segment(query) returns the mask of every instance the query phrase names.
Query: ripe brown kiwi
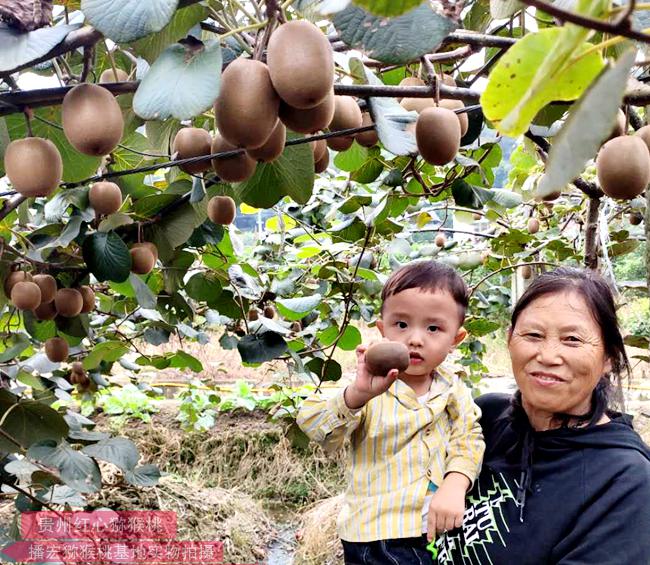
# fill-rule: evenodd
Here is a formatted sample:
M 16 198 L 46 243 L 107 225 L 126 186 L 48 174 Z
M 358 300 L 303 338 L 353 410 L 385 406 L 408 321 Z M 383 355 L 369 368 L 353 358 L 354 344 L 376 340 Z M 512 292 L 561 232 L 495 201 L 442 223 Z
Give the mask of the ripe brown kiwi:
M 382 341 L 369 346 L 365 354 L 365 364 L 368 371 L 371 375 L 382 376 L 386 376 L 390 370 L 395 369 L 401 372 L 407 369 L 410 363 L 410 358 L 407 346 L 398 342 Z
M 323 102 L 312 108 L 306 109 L 297 109 L 290 106 L 283 101 L 280 103 L 279 116 L 281 121 L 291 130 L 296 132 L 309 134 L 325 128 L 329 125 L 333 117 L 335 96 L 332 89 Z
M 24 197 L 48 196 L 56 189 L 61 181 L 63 170 L 62 158 L 58 149 L 50 140 L 36 137 L 27 138 L 13 141 L 7 146 L 4 157 L 4 165 L 6 173 L 14 189 Z
M 334 131 L 352 128 L 357 128 L 361 126 L 363 120 L 361 111 L 355 99 L 349 96 L 335 96 L 335 108 L 333 117 L 329 125 L 329 131 Z M 354 135 L 343 136 L 328 138 L 327 143 L 329 147 L 337 151 L 343 151 L 349 148 L 352 144 L 354 140 Z
M 374 146 L 378 143 L 379 139 L 376 130 L 368 130 L 370 131 L 363 132 L 356 134 L 355 138 L 359 144 L 365 147 L 370 147 Z M 373 124 L 372 118 L 368 112 L 364 112 L 362 115 L 362 126 L 368 126 Z
M 102 72 L 99 78 L 99 83 L 125 82 L 129 80 L 129 74 L 125 71 L 119 68 L 114 70 L 113 72 L 113 68 L 108 68 Z
M 102 215 L 107 215 L 117 212 L 122 205 L 123 200 L 121 190 L 117 184 L 107 181 L 102 181 L 93 184 L 90 189 L 88 196 L 90 204 L 97 214 Z
M 247 317 L 249 322 L 250 321 L 255 321 L 259 319 L 259 313 L 257 309 L 255 308 L 251 308 L 248 312 Z
M 142 275 L 147 274 L 152 271 L 156 262 L 154 254 L 147 248 L 143 246 L 133 247 L 129 250 L 131 257 L 131 270 L 133 273 Z
M 631 225 L 640 225 L 643 221 L 643 215 L 638 212 L 634 212 L 629 214 L 628 218 Z
M 51 275 L 43 274 L 38 274 L 33 277 L 33 282 L 37 284 L 41 291 L 41 304 L 45 303 L 49 303 L 54 300 L 57 290 L 57 282 Z
M 451 99 L 440 99 L 439 103 L 439 107 L 446 108 L 453 111 L 458 109 L 465 108 L 464 104 L 461 100 Z M 463 112 L 455 115 L 459 121 L 461 129 L 461 138 L 466 134 L 469 125 L 467 113 Z
M 270 37 L 267 52 L 267 61 L 273 86 L 281 98 L 292 107 L 299 109 L 312 108 L 323 102 L 332 89 L 334 80 L 334 71 L 333 52 L 329 41 L 317 26 L 305 20 L 292 20 L 278 27 Z
M 180 130 L 175 136 L 172 149 L 172 153 L 177 154 L 177 159 L 184 159 L 206 155 L 210 154 L 212 139 L 209 132 L 201 128 L 188 127 Z M 181 170 L 189 174 L 197 174 L 207 171 L 211 168 L 211 161 L 207 158 L 206 160 L 179 166 Z
M 601 148 L 596 159 L 597 178 L 604 193 L 613 198 L 620 199 L 631 199 L 642 193 L 650 180 L 650 154 L 646 145 L 642 138 L 638 136 L 628 136 L 624 135 L 612 139 L 604 144 Z
M 645 142 L 649 149 L 650 151 L 650 125 L 646 125 L 637 130 L 634 135 L 639 137 Z
M 151 242 L 148 242 L 144 241 L 146 242 L 137 243 L 133 244 L 131 248 L 142 247 L 149 249 L 154 256 L 155 262 L 159 261 L 158 260 L 158 250 L 155 244 Z
M 275 127 L 268 140 L 261 147 L 254 149 L 248 149 L 246 152 L 249 157 L 257 161 L 266 162 L 271 162 L 277 159 L 283 153 L 286 140 L 286 127 L 279 119 Z
M 241 182 L 251 177 L 255 171 L 256 165 L 256 161 L 252 159 L 245 152 L 229 157 L 212 159 L 212 165 L 216 174 L 223 180 L 227 182 Z M 217 132 L 213 140 L 211 150 L 212 154 L 236 149 L 236 147 L 229 143 Z
M 442 248 L 446 245 L 446 237 L 442 234 L 438 234 L 435 238 L 434 243 L 435 241 L 435 245 Z
M 78 385 L 81 389 L 85 388 L 90 382 L 86 372 L 81 362 L 73 362 L 69 379 L 69 383 Z
M 321 173 L 327 170 L 329 163 L 329 152 L 325 152 L 323 156 L 319 160 L 315 161 L 314 167 L 315 169 L 315 173 Z
M 74 317 L 80 314 L 83 306 L 83 299 L 81 294 L 78 290 L 70 288 L 62 288 L 57 291 L 55 298 L 55 306 L 58 314 L 64 317 Z
M 41 302 L 41 292 L 39 286 L 33 282 L 18 282 L 13 287 L 11 293 L 11 301 L 18 310 L 32 310 L 38 307 Z
M 267 305 L 264 309 L 263 311 L 263 315 L 264 317 L 272 319 L 276 317 L 276 312 L 275 308 L 271 305 Z
M 314 162 L 321 160 L 328 152 L 327 144 L 325 139 L 320 139 L 320 140 L 309 142 L 312 149 L 314 157 Z
M 228 196 L 213 196 L 208 203 L 208 216 L 213 223 L 223 225 L 228 225 L 232 223 L 236 216 L 236 205 L 234 200 Z
M 612 131 L 610 135 L 607 140 L 626 134 L 626 126 L 627 120 L 625 112 L 619 108 L 616 117 L 616 121 Z
M 268 140 L 277 122 L 280 99 L 273 87 L 267 65 L 260 61 L 239 57 L 229 64 L 222 74 L 219 95 L 214 105 L 215 118 L 220 133 L 228 142 L 237 147 L 252 149 L 260 147 Z
M 113 151 L 122 138 L 124 127 L 124 122 L 120 107 L 112 94 L 105 88 L 92 84 L 85 83 L 75 86 L 65 96 L 62 103 L 62 123 L 64 134 L 73 147 L 82 153 L 94 156 L 103 156 Z
M 60 363 L 67 360 L 69 353 L 69 347 L 67 342 L 65 339 L 58 337 L 49 338 L 45 343 L 45 354 L 50 361 L 54 363 Z
M 94 310 L 95 306 L 95 292 L 91 287 L 84 285 L 78 289 L 82 297 L 83 305 L 80 313 L 88 313 Z
M 536 218 L 530 218 L 527 223 L 527 229 L 530 234 L 537 234 L 540 228 L 540 223 L 538 219 Z
M 426 162 L 436 165 L 443 165 L 453 160 L 460 147 L 461 131 L 460 123 L 455 113 L 448 109 L 436 107 L 432 107 L 424 110 L 418 117 L 416 124 L 416 140 L 419 152 Z
M 403 98 L 400 103 L 403 108 L 408 111 L 415 111 L 419 114 L 425 109 L 430 107 L 434 107 L 435 105 L 433 98 Z
M 295 321 L 291 323 L 290 330 L 295 333 L 302 331 L 302 325 L 300 321 Z
M 521 269 L 521 274 L 523 279 L 527 280 L 531 278 L 532 278 L 533 273 L 532 268 L 530 265 L 524 265 Z
M 412 75 L 411 77 L 407 77 L 401 80 L 398 86 L 404 87 L 415 86 L 426 86 L 426 83 L 421 79 Z M 398 101 L 402 101 L 403 97 L 397 97 Z
M 35 316 L 39 320 L 53 320 L 58 315 L 55 305 L 54 301 L 47 303 L 41 303 L 34 311 Z
M 10 273 L 6 278 L 4 284 L 4 289 L 5 295 L 9 298 L 14 285 L 19 282 L 32 282 L 33 278 L 31 274 L 27 272 L 18 270 Z

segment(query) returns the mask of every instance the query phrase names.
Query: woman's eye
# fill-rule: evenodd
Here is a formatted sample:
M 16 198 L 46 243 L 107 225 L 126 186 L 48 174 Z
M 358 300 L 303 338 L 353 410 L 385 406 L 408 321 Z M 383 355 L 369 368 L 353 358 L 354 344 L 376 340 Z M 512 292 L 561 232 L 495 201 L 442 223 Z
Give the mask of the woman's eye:
M 395 325 L 399 328 L 401 329 L 405 329 L 407 326 L 406 322 L 401 321 L 397 321 Z
M 565 339 L 565 341 L 572 343 L 580 343 L 581 341 L 579 337 L 575 336 L 567 336 L 563 339 Z
M 539 339 L 542 337 L 541 334 L 540 334 L 536 332 L 529 332 L 524 335 L 527 337 L 533 339 Z
M 434 332 L 438 331 L 439 329 L 439 327 L 435 325 L 430 325 L 428 328 L 429 331 Z

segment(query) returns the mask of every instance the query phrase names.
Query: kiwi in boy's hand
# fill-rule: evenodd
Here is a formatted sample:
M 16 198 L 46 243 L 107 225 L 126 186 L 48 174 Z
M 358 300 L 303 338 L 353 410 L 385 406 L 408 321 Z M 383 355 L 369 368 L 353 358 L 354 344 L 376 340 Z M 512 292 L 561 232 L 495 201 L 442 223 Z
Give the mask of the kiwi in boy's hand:
M 391 369 L 396 369 L 402 372 L 409 366 L 410 358 L 408 348 L 402 343 L 390 341 L 382 341 L 369 346 L 365 355 L 365 363 L 369 373 L 378 376 L 386 376 Z

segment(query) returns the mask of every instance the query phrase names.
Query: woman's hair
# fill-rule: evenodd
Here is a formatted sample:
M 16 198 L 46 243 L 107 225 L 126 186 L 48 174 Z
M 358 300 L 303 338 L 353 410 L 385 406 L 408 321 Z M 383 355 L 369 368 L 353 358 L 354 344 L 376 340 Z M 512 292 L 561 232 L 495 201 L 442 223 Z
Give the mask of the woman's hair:
M 603 375 L 592 393 L 592 409 L 579 419 L 586 420 L 591 424 L 597 422 L 609 408 L 614 391 L 616 404 L 622 407 L 621 377 L 623 373 L 630 374 L 630 367 L 618 323 L 614 299 L 610 288 L 606 281 L 594 271 L 567 267 L 562 267 L 540 275 L 533 281 L 520 298 L 514 308 L 511 318 L 511 328 L 514 328 L 521 313 L 535 300 L 545 295 L 572 292 L 576 293 L 583 298 L 600 330 L 605 353 L 612 365 L 611 373 Z M 559 419 L 567 419 L 567 415 L 558 414 Z

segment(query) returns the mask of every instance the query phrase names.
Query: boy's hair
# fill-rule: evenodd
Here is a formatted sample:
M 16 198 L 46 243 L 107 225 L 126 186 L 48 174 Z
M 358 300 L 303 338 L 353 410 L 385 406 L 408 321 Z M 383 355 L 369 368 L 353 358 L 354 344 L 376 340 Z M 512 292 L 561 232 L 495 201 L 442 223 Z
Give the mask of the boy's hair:
M 412 262 L 400 268 L 391 274 L 383 288 L 381 295 L 382 304 L 380 312 L 383 313 L 384 303 L 388 297 L 409 289 L 416 288 L 424 291 L 433 292 L 437 290 L 445 290 L 449 292 L 459 307 L 461 326 L 464 321 L 466 311 L 469 301 L 469 291 L 463 279 L 454 269 L 442 263 L 430 260 Z

